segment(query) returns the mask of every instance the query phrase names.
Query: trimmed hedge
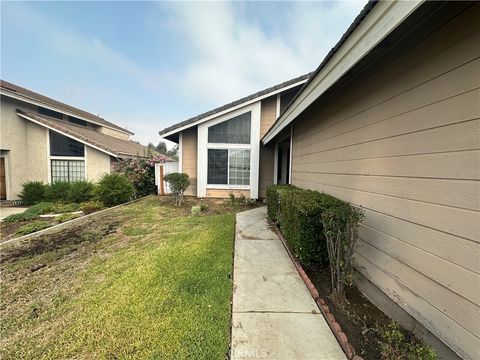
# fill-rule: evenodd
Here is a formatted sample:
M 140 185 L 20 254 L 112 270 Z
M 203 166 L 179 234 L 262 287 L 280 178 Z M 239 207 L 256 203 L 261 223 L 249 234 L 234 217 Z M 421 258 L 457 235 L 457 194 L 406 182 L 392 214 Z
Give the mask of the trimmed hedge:
M 267 190 L 267 210 L 269 218 L 278 225 L 284 237 L 288 243 L 291 249 L 302 264 L 310 268 L 319 266 L 324 267 L 328 266 L 328 254 L 326 241 L 322 221 L 322 215 L 326 210 L 333 209 L 339 209 L 343 207 L 351 205 L 330 195 L 316 191 L 307 190 L 303 190 L 290 185 L 272 185 Z
M 295 186 L 282 184 L 283 185 L 272 185 L 267 188 L 266 192 L 267 214 L 269 219 L 274 223 L 279 224 L 279 218 L 278 220 L 280 202 L 279 201 L 279 196 L 282 191 L 289 191 L 297 189 Z

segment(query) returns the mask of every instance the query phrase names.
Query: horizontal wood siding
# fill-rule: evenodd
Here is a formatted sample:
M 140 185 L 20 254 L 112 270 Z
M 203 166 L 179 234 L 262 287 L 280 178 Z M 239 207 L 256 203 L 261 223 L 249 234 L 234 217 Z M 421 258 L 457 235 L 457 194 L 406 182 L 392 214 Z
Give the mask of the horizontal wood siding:
M 356 257 L 356 268 L 368 279 L 463 358 L 478 358 L 480 345 L 480 82 L 480 5 L 476 4 L 389 64 L 380 67 L 376 73 L 327 105 L 312 107 L 293 127 L 293 185 L 323 191 L 365 208 L 366 218 L 359 232 L 360 241 Z
M 272 145 L 268 146 L 262 146 L 260 149 L 259 183 L 259 198 L 266 198 L 266 187 L 273 184 L 274 174 L 274 149 Z M 276 119 L 277 96 L 273 96 L 261 101 L 261 115 L 260 140 L 265 135 L 275 121 Z
M 187 129 L 182 132 L 182 172 L 187 173 L 190 177 L 191 184 L 185 192 L 185 195 L 197 196 L 197 127 Z
M 207 197 L 220 198 L 228 198 L 232 192 L 236 197 L 244 196 L 246 198 L 250 198 L 250 190 L 236 190 L 216 189 L 207 189 Z

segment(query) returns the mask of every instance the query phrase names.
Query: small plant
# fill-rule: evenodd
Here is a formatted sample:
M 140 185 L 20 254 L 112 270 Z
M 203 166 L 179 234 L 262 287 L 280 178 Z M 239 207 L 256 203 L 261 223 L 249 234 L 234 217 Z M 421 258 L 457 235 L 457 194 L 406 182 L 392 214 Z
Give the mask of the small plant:
M 351 284 L 352 260 L 357 244 L 357 237 L 359 224 L 364 217 L 364 210 L 346 203 L 342 202 L 336 206 L 326 209 L 321 215 L 321 219 L 326 240 L 330 269 L 332 292 L 334 296 L 339 296 L 343 297 L 345 284 Z
M 51 227 L 51 223 L 50 223 L 46 221 L 38 221 L 32 223 L 26 224 L 20 227 L 15 233 L 15 237 L 26 235 L 35 232 Z
M 95 189 L 95 194 L 98 199 L 104 204 L 109 207 L 121 204 L 131 200 L 134 194 L 135 190 L 132 184 L 125 176 L 118 173 L 112 173 L 110 174 L 105 174 L 101 179 Z
M 200 210 L 202 211 L 206 211 L 208 208 L 208 204 L 206 202 L 202 201 L 200 201 L 199 206 L 200 206 Z
M 62 223 L 67 221 L 72 220 L 81 216 L 81 214 L 65 213 L 67 214 L 63 214 L 56 219 L 59 223 Z
M 381 339 L 380 344 L 380 351 L 383 359 L 388 360 L 406 359 L 407 360 L 435 360 L 437 357 L 436 353 L 432 347 L 423 343 L 412 334 L 407 332 L 404 332 L 396 322 L 393 321 L 385 327 L 381 327 L 378 329 Z
M 67 202 L 68 200 L 68 194 L 71 187 L 71 183 L 64 181 L 57 181 L 50 184 L 45 187 L 45 199 L 52 202 L 57 201 Z
M 195 205 L 191 207 L 191 215 L 194 216 L 199 216 L 202 210 L 201 211 L 201 206 L 199 205 Z
M 88 214 L 104 209 L 104 204 L 97 200 L 92 200 L 94 201 L 89 201 L 81 203 L 80 205 L 80 209 L 83 213 Z
M 67 192 L 67 201 L 73 203 L 79 203 L 89 201 L 93 198 L 94 186 L 91 182 L 87 181 L 77 181 L 71 183 L 69 188 Z
M 24 212 L 23 213 L 19 213 L 10 215 L 3 219 L 4 222 L 9 223 L 14 223 L 18 222 L 27 221 L 35 219 L 35 218 L 39 216 L 35 214 L 31 214 Z
M 163 178 L 170 186 L 171 190 L 175 197 L 175 205 L 180 206 L 183 198 L 183 194 L 190 184 L 189 176 L 185 173 L 169 173 Z
M 19 192 L 19 197 L 24 205 L 33 205 L 38 203 L 44 200 L 45 196 L 45 186 L 42 182 L 36 181 L 30 181 L 22 184 L 22 189 L 20 193 Z
M 236 197 L 234 193 L 232 192 L 231 192 L 227 195 L 229 195 L 229 201 L 231 206 L 235 206 L 236 204 Z

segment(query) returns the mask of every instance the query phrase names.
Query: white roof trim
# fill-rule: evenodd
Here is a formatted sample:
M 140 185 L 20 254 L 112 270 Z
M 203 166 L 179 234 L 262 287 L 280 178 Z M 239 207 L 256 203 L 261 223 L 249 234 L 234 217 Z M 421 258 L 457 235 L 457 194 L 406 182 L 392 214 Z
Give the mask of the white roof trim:
M 237 105 L 231 107 L 219 112 L 185 125 L 176 129 L 172 130 L 167 133 L 161 135 L 162 139 L 163 138 L 167 137 L 184 130 L 215 118 L 228 113 L 246 106 L 259 101 L 263 99 L 282 92 L 302 84 L 308 80 L 305 79 L 284 87 L 259 96 L 255 98 L 248 101 L 243 102 Z
M 11 92 L 4 88 L 0 88 L 0 94 L 11 98 L 29 103 L 34 105 L 39 106 L 71 116 L 94 124 L 100 126 L 124 133 L 129 135 L 133 135 L 134 133 L 129 131 L 125 129 L 118 128 L 97 122 L 93 120 L 84 117 L 65 110 L 61 108 L 53 106 L 47 103 L 33 99 L 30 97 L 20 94 Z
M 270 141 L 338 80 L 357 63 L 381 41 L 398 26 L 425 1 L 423 0 L 412 0 L 408 1 L 379 1 L 372 10 L 347 39 L 344 43 L 321 70 L 303 90 L 286 111 L 274 124 L 269 130 L 262 140 L 262 144 L 266 144 Z
M 17 112 L 17 115 L 25 119 L 56 132 L 65 136 L 73 139 L 90 147 L 94 148 L 98 150 L 114 157 L 119 157 L 119 155 L 108 151 L 76 137 L 70 134 L 64 132 L 34 119 L 28 116 Z

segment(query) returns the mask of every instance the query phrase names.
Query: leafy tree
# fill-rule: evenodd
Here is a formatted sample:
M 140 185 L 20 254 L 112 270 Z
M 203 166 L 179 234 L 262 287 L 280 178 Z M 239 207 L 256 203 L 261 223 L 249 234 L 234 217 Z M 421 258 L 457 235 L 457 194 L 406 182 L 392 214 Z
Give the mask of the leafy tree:
M 119 160 L 119 161 L 115 163 L 115 171 L 124 174 L 131 182 L 135 188 L 135 196 L 140 197 L 156 193 L 155 178 L 155 163 L 164 163 L 168 159 L 163 155 L 149 153 L 147 157 L 143 158 L 135 158 Z
M 170 173 L 164 176 L 164 180 L 169 184 L 173 194 L 175 195 L 175 202 L 177 206 L 180 206 L 183 198 L 183 194 L 190 184 L 189 176 L 185 173 Z

